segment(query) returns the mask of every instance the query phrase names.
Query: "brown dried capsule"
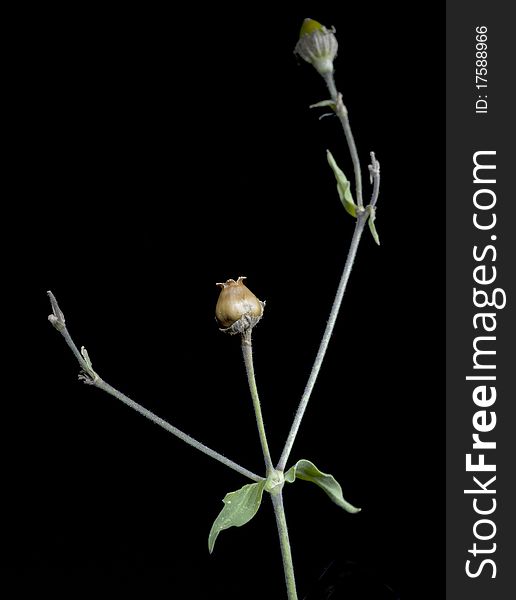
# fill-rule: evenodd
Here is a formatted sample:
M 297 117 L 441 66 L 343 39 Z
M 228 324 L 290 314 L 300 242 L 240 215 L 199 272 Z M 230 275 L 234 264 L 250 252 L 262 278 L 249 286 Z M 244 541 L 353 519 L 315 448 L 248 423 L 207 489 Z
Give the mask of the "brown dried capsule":
M 216 284 L 222 288 L 217 302 L 215 314 L 222 331 L 227 332 L 231 334 L 242 333 L 248 329 L 254 327 L 261 317 L 263 313 L 264 305 L 245 285 L 243 281 L 247 277 L 240 277 L 236 280 L 230 279 L 223 283 Z

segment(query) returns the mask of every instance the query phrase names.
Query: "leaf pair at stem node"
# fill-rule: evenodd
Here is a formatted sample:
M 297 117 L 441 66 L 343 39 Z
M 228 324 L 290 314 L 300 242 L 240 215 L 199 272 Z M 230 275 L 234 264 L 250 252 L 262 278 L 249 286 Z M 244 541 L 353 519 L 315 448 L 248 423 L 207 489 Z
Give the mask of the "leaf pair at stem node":
M 354 506 L 344 499 L 341 486 L 332 475 L 321 472 L 312 462 L 302 459 L 284 473 L 275 469 L 268 478 L 256 483 L 246 485 L 236 491 L 228 493 L 223 499 L 224 507 L 214 522 L 209 534 L 208 544 L 209 552 L 213 552 L 215 542 L 220 532 L 231 527 L 239 527 L 247 523 L 256 515 L 261 504 L 264 490 L 268 491 L 271 495 L 281 494 L 284 482 L 292 483 L 297 479 L 308 481 L 313 483 L 322 489 L 334 503 L 350 513 L 358 513 L 361 509 Z

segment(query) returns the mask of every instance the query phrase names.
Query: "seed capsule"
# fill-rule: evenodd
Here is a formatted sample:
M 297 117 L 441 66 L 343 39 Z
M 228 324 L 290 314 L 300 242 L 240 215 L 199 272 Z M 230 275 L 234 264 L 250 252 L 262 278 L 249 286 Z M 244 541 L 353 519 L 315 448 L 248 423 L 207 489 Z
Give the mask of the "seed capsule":
M 222 288 L 217 303 L 215 312 L 217 321 L 222 330 L 231 334 L 242 333 L 248 329 L 254 327 L 260 319 L 263 313 L 264 305 L 245 285 L 243 281 L 246 277 L 240 277 L 236 280 L 230 279 L 223 283 L 216 284 Z

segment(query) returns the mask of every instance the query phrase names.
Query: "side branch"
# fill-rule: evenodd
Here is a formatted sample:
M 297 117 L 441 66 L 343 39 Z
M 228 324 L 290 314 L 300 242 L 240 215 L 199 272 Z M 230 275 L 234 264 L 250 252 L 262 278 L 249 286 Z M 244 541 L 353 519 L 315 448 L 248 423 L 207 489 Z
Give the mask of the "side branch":
M 244 361 L 251 395 L 253 404 L 258 431 L 266 468 L 267 476 L 271 474 L 274 469 L 273 466 L 267 439 L 265 429 L 257 387 L 254 370 L 252 343 L 252 328 L 248 328 L 242 335 L 241 343 Z
M 354 138 L 350 126 L 348 112 L 343 102 L 342 94 L 338 92 L 335 83 L 333 73 L 329 72 L 324 74 L 324 79 L 331 97 L 335 104 L 335 112 L 341 123 L 352 161 L 354 172 L 357 205 L 363 208 L 362 181 L 361 169 L 359 157 Z
M 52 306 L 53 314 L 49 316 L 49 320 L 52 324 L 61 334 L 81 366 L 82 372 L 80 378 L 87 383 L 102 390 L 116 398 L 139 413 L 198 450 L 254 481 L 261 481 L 263 478 L 248 470 L 198 441 L 139 404 L 101 379 L 93 369 L 91 361 L 84 347 L 79 351 L 68 331 L 65 324 L 64 315 L 60 309 L 54 295 L 49 290 L 48 294 Z
M 347 285 L 352 268 L 367 219 L 367 215 L 364 209 L 359 210 L 354 232 L 341 278 L 326 327 L 307 383 L 296 413 L 281 456 L 277 466 L 278 470 L 283 471 L 286 465 L 301 423 L 304 414 L 318 375 L 325 356 Z
M 370 152 L 371 163 L 368 167 L 370 175 L 370 179 L 373 186 L 372 197 L 371 195 L 370 206 L 374 209 L 376 205 L 378 199 L 380 186 L 380 164 L 376 157 L 374 152 Z

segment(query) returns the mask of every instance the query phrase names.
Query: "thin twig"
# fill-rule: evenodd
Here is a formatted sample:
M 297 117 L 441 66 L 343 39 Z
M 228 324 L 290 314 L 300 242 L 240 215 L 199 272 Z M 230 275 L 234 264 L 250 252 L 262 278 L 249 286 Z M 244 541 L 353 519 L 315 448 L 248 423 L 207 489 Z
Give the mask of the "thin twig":
M 296 413 L 282 453 L 276 469 L 280 471 L 284 471 L 304 414 L 318 375 L 326 353 L 339 311 L 349 278 L 367 218 L 366 212 L 362 209 L 358 214 L 354 232 L 341 278 L 326 327 L 307 383 Z
M 333 73 L 325 73 L 324 78 L 332 99 L 335 103 L 335 112 L 341 122 L 351 157 L 354 171 L 356 194 L 357 203 L 359 207 L 363 207 L 362 187 L 362 177 L 359 156 L 349 122 L 348 112 L 343 102 L 342 94 L 337 91 L 334 80 Z
M 271 494 L 271 498 L 275 514 L 279 537 L 284 571 L 287 590 L 288 600 L 297 600 L 297 596 L 295 579 L 293 563 L 286 519 L 283 502 L 282 491 L 276 494 Z
M 266 468 L 267 475 L 271 474 L 274 469 L 268 445 L 258 392 L 255 378 L 253 358 L 252 347 L 252 328 L 248 328 L 242 335 L 242 349 L 245 366 L 251 395 L 262 449 Z
M 370 207 L 374 208 L 378 199 L 380 186 L 380 163 L 376 158 L 374 152 L 370 152 L 371 163 L 368 167 L 370 174 L 371 181 L 373 185 L 373 189 L 371 198 L 370 203 Z
M 370 176 L 373 184 L 373 190 L 369 210 L 363 209 L 361 168 L 357 150 L 351 130 L 347 110 L 343 103 L 342 96 L 337 90 L 332 72 L 323 75 L 332 99 L 335 103 L 335 111 L 342 125 L 354 168 L 357 204 L 357 219 L 354 232 L 341 278 L 327 324 L 307 383 L 294 418 L 293 423 L 277 466 L 277 470 L 284 471 L 297 434 L 326 352 L 335 324 L 366 222 L 369 216 L 374 214 L 374 209 L 378 198 L 380 181 L 380 165 L 371 151 L 371 165 L 369 165 Z
M 332 100 L 336 101 L 338 93 L 337 90 L 333 73 L 329 72 L 328 72 L 324 74 L 324 79 L 328 88 L 329 93 L 330 91 L 330 96 Z
M 52 324 L 62 335 L 81 366 L 83 373 L 79 377 L 87 383 L 98 388 L 113 396 L 139 413 L 193 447 L 214 459 L 254 481 L 260 481 L 264 479 L 217 452 L 211 449 L 180 430 L 136 402 L 101 379 L 93 369 L 92 364 L 84 347 L 79 351 L 66 327 L 64 316 L 52 292 L 48 292 L 54 314 L 49 316 L 49 320 Z

